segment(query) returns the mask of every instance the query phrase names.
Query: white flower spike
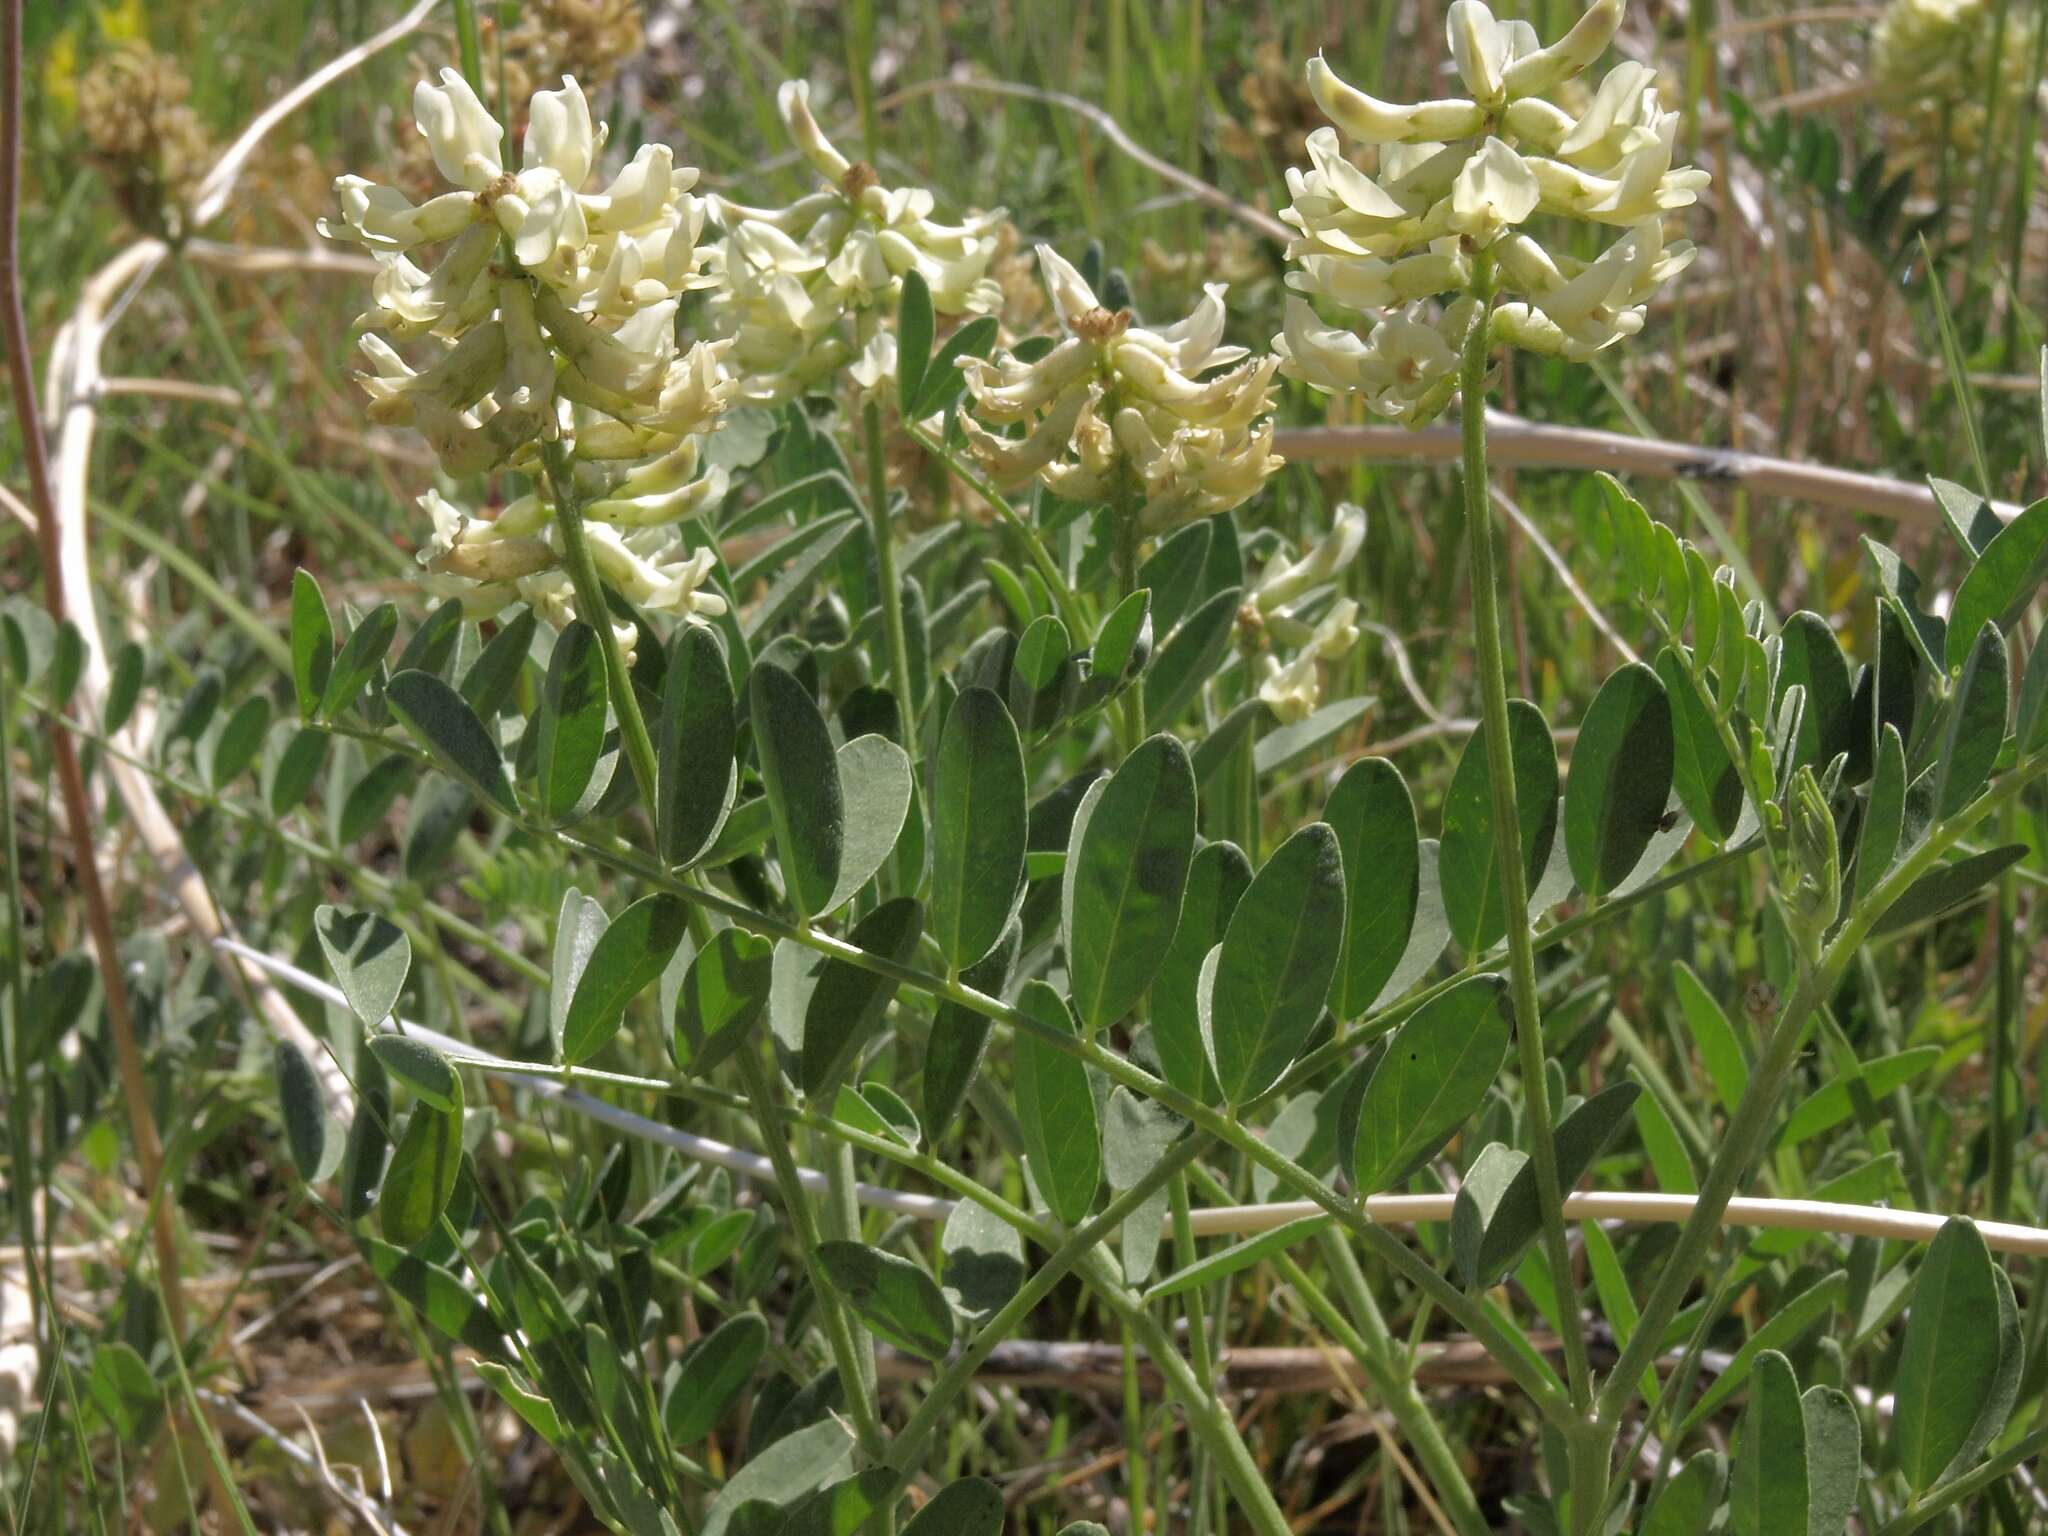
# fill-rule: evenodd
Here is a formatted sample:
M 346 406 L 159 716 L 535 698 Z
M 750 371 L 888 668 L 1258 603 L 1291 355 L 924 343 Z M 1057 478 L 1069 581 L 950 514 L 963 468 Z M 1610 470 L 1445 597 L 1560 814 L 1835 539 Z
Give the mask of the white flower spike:
M 960 363 L 975 412 L 960 418 L 974 452 L 997 480 L 1007 486 L 1035 477 L 1056 495 L 1075 501 L 1129 500 L 1141 532 L 1151 533 L 1233 508 L 1249 498 L 1282 463 L 1271 451 L 1271 390 L 1278 357 L 1249 360 L 1244 348 L 1223 344 L 1224 287 L 1210 284 L 1190 315 L 1167 327 L 1135 325 L 1129 310 L 1108 311 L 1081 273 L 1048 245 L 1036 248 L 1041 272 L 1067 338 L 1030 364 L 1010 354 Z M 1021 423 L 1030 427 L 1021 439 L 991 429 Z
M 997 252 L 1003 210 L 973 214 L 959 226 L 933 220 L 934 198 L 924 188 L 884 188 L 871 167 L 850 160 L 832 144 L 810 111 L 808 83 L 788 80 L 778 94 L 778 108 L 794 145 L 826 185 L 784 208 L 751 207 L 722 197 L 712 202 L 726 233 L 717 257 L 724 285 L 712 296 L 711 321 L 716 333 L 733 341 L 732 359 L 747 399 L 776 404 L 794 398 L 850 365 L 858 388 L 869 391 L 878 379 L 876 337 L 895 308 L 904 275 L 915 269 L 928 285 L 934 310 L 941 316 L 991 313 L 1001 305 L 1001 289 L 987 274 Z
M 373 421 L 419 431 L 454 478 L 514 467 L 545 488 L 541 444 L 567 449 L 594 559 L 607 582 L 645 611 L 699 621 L 723 611 L 724 599 L 708 581 L 715 557 L 689 548 L 679 525 L 722 499 L 728 485 L 722 469 L 704 470 L 697 435 L 714 429 L 737 384 L 726 367 L 729 340 L 678 346 L 674 322 L 680 293 L 716 281 L 700 239 L 706 213 L 690 190 L 697 177 L 664 146 L 647 145 L 601 189 L 593 181 L 605 140 L 575 79 L 532 95 L 518 170 L 504 165 L 502 128 L 459 74 L 449 71 L 415 90 L 415 118 L 452 190 L 416 207 L 400 193 L 348 175 L 334 183 L 341 217 L 322 232 L 366 246 L 380 263 L 365 324 L 363 383 Z M 481 616 L 523 600 L 556 626 L 576 615 L 552 501 L 545 492 L 521 496 L 493 518 L 468 515 L 431 490 L 419 502 L 431 529 L 419 555 L 428 585 Z M 415 361 L 401 354 L 393 340 L 433 352 Z
M 1287 254 L 1298 263 L 1282 334 L 1273 341 L 1287 373 L 1326 391 L 1361 393 L 1373 411 L 1415 424 L 1432 418 L 1454 397 L 1458 352 L 1484 304 L 1490 339 L 1579 360 L 1640 329 L 1648 297 L 1692 260 L 1690 245 L 1664 242 L 1662 218 L 1697 201 L 1708 173 L 1674 165 L 1678 114 L 1662 110 L 1653 71 L 1629 60 L 1616 65 L 1576 117 L 1542 97 L 1585 70 L 1609 46 L 1621 20 L 1623 0 L 1595 0 L 1560 41 L 1543 48 L 1527 22 L 1497 20 L 1482 0 L 1454 0 L 1447 17 L 1447 45 L 1467 96 L 1404 106 L 1381 101 L 1339 79 L 1320 56 L 1307 64 L 1308 89 L 1343 133 L 1378 150 L 1377 170 L 1369 174 L 1344 156 L 1334 129 L 1319 129 L 1305 143 L 1311 166 L 1287 172 L 1292 201 L 1281 217 L 1297 231 Z M 1590 265 L 1548 255 L 1524 228 L 1544 215 L 1620 228 L 1622 235 Z M 1366 336 L 1322 324 L 1307 298 L 1361 315 Z

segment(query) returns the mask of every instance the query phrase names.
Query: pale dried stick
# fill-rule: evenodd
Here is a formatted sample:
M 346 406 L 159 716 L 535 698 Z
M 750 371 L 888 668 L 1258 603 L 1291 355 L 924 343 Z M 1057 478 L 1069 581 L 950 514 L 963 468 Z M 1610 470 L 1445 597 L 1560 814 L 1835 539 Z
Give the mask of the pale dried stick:
M 79 698 L 90 715 L 102 712 L 112 675 L 94 603 L 88 538 L 89 474 L 103 380 L 100 359 L 107 332 L 130 297 L 170 253 L 163 241 L 145 237 L 116 254 L 86 283 L 73 314 L 55 338 L 46 381 L 47 416 L 56 427 L 52 496 L 59 542 L 56 569 L 50 574 L 86 642 Z M 196 933 L 208 943 L 234 933 L 184 846 L 179 830 L 146 778 L 123 759 L 142 752 L 131 726 L 113 739 L 118 750 L 104 755 L 103 766 L 141 839 Z M 257 114 L 201 181 L 193 206 L 194 227 L 205 224 L 224 207 L 240 173 L 267 133 L 323 88 L 418 29 L 435 9 L 436 0 L 419 0 L 396 21 L 322 66 Z M 354 1103 L 343 1073 L 265 974 L 227 958 L 222 963 L 272 1035 L 298 1050 L 314 1069 L 333 1114 L 346 1123 Z M 354 270 L 361 259 L 327 253 L 237 252 L 213 242 L 190 242 L 187 253 L 211 265 L 239 265 L 245 270 Z

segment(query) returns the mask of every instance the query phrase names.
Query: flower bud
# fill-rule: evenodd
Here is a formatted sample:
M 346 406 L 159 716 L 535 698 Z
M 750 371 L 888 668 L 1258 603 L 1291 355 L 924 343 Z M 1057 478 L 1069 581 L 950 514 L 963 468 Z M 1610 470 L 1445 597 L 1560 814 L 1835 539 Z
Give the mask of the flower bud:
M 1625 0 L 1595 0 L 1560 41 L 1514 60 L 1505 67 L 1503 79 L 1507 93 L 1513 97 L 1542 96 L 1589 67 L 1609 46 L 1621 22 Z

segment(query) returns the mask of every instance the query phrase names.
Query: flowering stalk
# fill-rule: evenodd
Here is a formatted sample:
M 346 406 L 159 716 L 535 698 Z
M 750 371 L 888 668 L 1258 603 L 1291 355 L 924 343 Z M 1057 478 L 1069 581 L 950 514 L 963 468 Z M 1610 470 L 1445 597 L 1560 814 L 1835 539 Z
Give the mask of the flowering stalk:
M 912 689 L 900 583 L 895 554 L 889 507 L 883 432 L 878 394 L 870 389 L 862 407 L 868 483 L 867 507 L 876 556 L 882 613 L 892 681 L 898 699 L 904 747 L 911 752 L 917 751 L 916 701 Z
M 656 813 L 657 755 L 635 692 L 630 670 L 614 627 L 601 617 L 608 612 L 602 581 L 593 558 L 583 520 L 581 499 L 575 487 L 566 451 L 559 442 L 544 444 L 542 457 L 556 509 L 555 522 L 561 534 L 564 560 L 574 586 L 578 608 L 598 619 L 590 625 L 597 635 L 613 709 L 642 801 L 650 817 Z
M 1520 829 L 1508 724 L 1504 650 L 1493 548 L 1494 530 L 1487 476 L 1485 410 L 1490 353 L 1488 327 L 1483 321 L 1469 328 L 1459 373 L 1464 504 L 1472 567 L 1472 588 L 1481 716 L 1491 791 L 1496 858 L 1506 919 L 1515 1032 L 1547 1262 L 1557 1294 L 1569 1385 L 1574 1407 L 1583 1412 L 1591 1405 L 1590 1371 L 1575 1274 L 1567 1240 L 1548 1089 Z M 1474 266 L 1473 296 L 1482 306 L 1490 304 L 1491 263 L 1483 254 Z

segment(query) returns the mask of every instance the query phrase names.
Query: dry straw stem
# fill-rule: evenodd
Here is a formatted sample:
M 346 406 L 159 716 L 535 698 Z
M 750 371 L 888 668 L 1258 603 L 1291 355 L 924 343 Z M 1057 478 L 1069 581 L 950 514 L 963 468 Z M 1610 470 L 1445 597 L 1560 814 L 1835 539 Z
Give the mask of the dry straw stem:
M 1862 513 L 1916 526 L 1933 526 L 1940 514 L 1930 489 L 1887 477 L 1723 448 L 1704 447 L 1601 431 L 1536 423 L 1504 412 L 1488 411 L 1488 454 L 1497 467 L 1608 472 L 1739 488 L 1750 493 Z M 1457 424 L 1439 424 L 1417 429 L 1398 426 L 1345 426 L 1281 429 L 1275 433 L 1275 451 L 1291 462 L 1308 464 L 1377 461 L 1457 462 L 1461 449 Z M 1997 515 L 2009 521 L 2020 509 L 2008 503 L 1993 502 Z
M 117 387 L 101 373 L 101 353 L 107 334 L 136 292 L 172 252 L 162 241 L 146 237 L 121 250 L 86 282 L 75 309 L 54 340 L 45 387 L 47 418 L 56 424 L 54 467 L 49 488 L 56 544 L 48 582 L 54 598 L 76 623 L 84 642 L 85 660 L 78 695 L 89 716 L 101 716 L 111 679 L 109 660 L 94 602 L 88 527 L 89 481 L 99 401 Z M 132 765 L 142 754 L 149 724 L 141 711 L 113 739 L 102 764 L 144 846 L 195 933 L 207 942 L 234 938 L 233 929 L 185 851 L 179 830 L 145 776 Z M 438 0 L 420 0 L 391 25 L 332 59 L 257 114 L 202 180 L 194 205 L 195 228 L 224 208 L 240 173 L 266 134 L 320 90 L 418 29 L 434 11 Z M 226 971 L 273 1035 L 299 1049 L 318 1075 L 331 1110 L 344 1123 L 353 1112 L 353 1097 L 339 1069 L 263 972 L 227 959 Z M 363 258 L 322 251 L 245 250 L 209 241 L 191 241 L 183 254 L 206 265 L 250 271 L 359 271 Z
M 93 809 L 66 717 L 57 713 L 49 739 L 52 764 L 63 798 L 73 866 L 100 974 L 120 1085 L 142 1179 L 142 1197 L 152 1204 L 154 1245 L 163 1297 L 173 1328 L 182 1333 L 185 1321 L 174 1208 L 162 1192 L 163 1150 L 134 1033 L 130 1001 L 112 918 L 95 855 Z M 0 325 L 4 325 L 9 386 L 22 446 L 42 568 L 45 606 L 53 622 L 62 625 L 69 616 L 64 583 L 60 578 L 60 528 L 55 507 L 43 423 L 36 409 L 32 353 L 21 300 L 18 261 L 22 130 L 23 0 L 7 0 L 0 7 L 0 234 Z
M 753 1177 L 774 1178 L 768 1158 L 652 1120 L 545 1075 L 560 1069 L 501 1058 L 412 1022 L 386 1020 L 385 1024 L 450 1054 L 457 1064 L 518 1083 L 567 1109 L 598 1120 L 634 1138 L 672 1147 L 690 1157 Z M 1944 1215 L 1810 1200 L 1735 1197 L 1721 1216 L 1724 1227 L 1773 1228 L 1839 1236 L 1866 1236 L 1917 1243 L 1931 1242 L 1948 1218 Z M 1565 1197 L 1564 1214 L 1576 1222 L 1684 1223 L 1698 1202 L 1690 1195 L 1582 1191 Z M 1323 1210 L 1311 1201 L 1203 1207 L 1192 1212 L 1192 1230 L 1197 1236 L 1226 1236 L 1268 1231 Z M 1386 1227 L 1448 1222 L 1455 1194 L 1375 1195 L 1363 1202 L 1367 1217 Z M 855 1193 L 863 1205 L 919 1220 L 943 1222 L 958 1203 L 950 1199 L 859 1183 Z M 216 946 L 316 997 L 345 1006 L 345 996 L 333 985 L 282 960 L 236 941 L 220 940 Z M 2004 1222 L 1978 1222 L 1978 1228 L 1992 1251 L 2048 1258 L 2048 1230 Z M 589 1079 L 658 1093 L 668 1086 L 659 1080 L 591 1073 Z M 798 1176 L 807 1189 L 826 1190 L 825 1173 L 801 1167 Z

